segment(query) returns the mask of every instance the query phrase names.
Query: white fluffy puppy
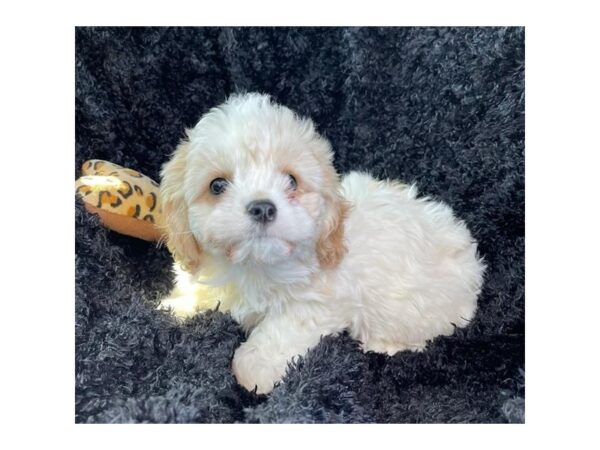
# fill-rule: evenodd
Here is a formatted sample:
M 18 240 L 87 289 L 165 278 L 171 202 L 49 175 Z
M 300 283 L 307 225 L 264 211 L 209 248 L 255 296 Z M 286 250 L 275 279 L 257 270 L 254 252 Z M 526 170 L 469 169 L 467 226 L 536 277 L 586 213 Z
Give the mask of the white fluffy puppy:
M 236 350 L 231 368 L 239 383 L 247 389 L 267 394 L 284 375 L 289 361 L 316 345 L 322 337 L 346 330 L 362 344 L 363 350 L 392 354 L 404 350 L 421 350 L 434 336 L 451 334 L 456 326 L 466 326 L 475 313 L 484 267 L 470 232 L 445 204 L 418 197 L 416 188 L 392 181 L 378 181 L 364 173 L 349 173 L 341 182 L 332 164 L 332 151 L 329 142 L 317 133 L 311 120 L 299 117 L 289 109 L 272 103 L 267 95 L 249 94 L 233 96 L 224 104 L 209 111 L 187 135 L 162 170 L 161 195 L 167 230 L 167 243 L 176 260 L 177 287 L 161 306 L 171 308 L 179 315 L 187 315 L 220 304 L 248 332 L 248 339 Z

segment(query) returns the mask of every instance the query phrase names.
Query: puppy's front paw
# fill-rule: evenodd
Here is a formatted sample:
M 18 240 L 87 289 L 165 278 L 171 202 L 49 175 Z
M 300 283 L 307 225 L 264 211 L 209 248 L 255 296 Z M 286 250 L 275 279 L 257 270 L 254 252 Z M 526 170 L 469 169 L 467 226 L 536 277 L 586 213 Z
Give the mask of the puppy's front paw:
M 253 347 L 244 343 L 236 351 L 233 358 L 232 367 L 233 373 L 239 384 L 249 391 L 253 391 L 256 386 L 258 394 L 267 394 L 272 391 L 276 382 L 280 381 L 285 374 L 286 362 L 277 361 L 276 358 L 268 358 L 268 355 Z

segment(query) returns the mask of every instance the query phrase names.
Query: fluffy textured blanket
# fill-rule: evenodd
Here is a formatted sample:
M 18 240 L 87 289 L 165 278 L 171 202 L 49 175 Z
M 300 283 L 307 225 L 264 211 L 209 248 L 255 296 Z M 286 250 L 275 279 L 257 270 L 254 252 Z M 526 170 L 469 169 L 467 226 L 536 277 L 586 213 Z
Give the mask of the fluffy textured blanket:
M 245 338 L 230 316 L 217 311 L 201 315 L 182 325 L 154 307 L 173 285 L 167 249 L 104 230 L 77 202 L 76 215 L 76 422 L 524 422 L 524 30 L 520 28 L 245 28 L 77 28 L 76 33 L 76 176 L 84 159 L 100 158 L 139 170 L 155 179 L 184 132 L 206 111 L 236 91 L 262 91 L 312 119 L 336 150 L 335 164 L 340 173 L 357 169 L 418 184 L 421 193 L 446 201 L 468 223 L 489 266 L 477 316 L 469 327 L 433 341 L 424 353 L 403 352 L 393 357 L 362 353 L 348 336 L 328 337 L 290 369 L 284 383 L 267 396 L 255 396 L 238 387 L 229 369 L 233 351 Z

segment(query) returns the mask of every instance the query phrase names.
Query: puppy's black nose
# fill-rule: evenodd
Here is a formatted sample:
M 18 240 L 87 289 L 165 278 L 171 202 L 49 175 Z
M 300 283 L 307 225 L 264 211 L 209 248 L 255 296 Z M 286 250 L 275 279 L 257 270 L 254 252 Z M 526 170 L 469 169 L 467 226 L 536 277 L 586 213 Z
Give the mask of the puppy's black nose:
M 257 200 L 250 202 L 247 206 L 247 211 L 251 218 L 255 221 L 263 224 L 274 220 L 276 216 L 277 210 L 275 205 L 271 201 L 267 200 Z

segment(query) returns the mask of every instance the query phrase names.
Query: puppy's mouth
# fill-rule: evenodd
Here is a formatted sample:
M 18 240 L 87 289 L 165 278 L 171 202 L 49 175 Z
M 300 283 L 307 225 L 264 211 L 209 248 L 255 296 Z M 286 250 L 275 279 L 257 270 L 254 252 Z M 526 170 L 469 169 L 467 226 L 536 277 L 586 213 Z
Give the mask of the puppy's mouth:
M 290 241 L 274 236 L 268 235 L 265 233 L 260 233 L 243 241 L 232 243 L 226 246 L 225 253 L 227 258 L 230 262 L 235 264 L 250 260 L 260 263 L 267 264 L 275 264 L 290 257 L 296 248 L 296 244 Z

